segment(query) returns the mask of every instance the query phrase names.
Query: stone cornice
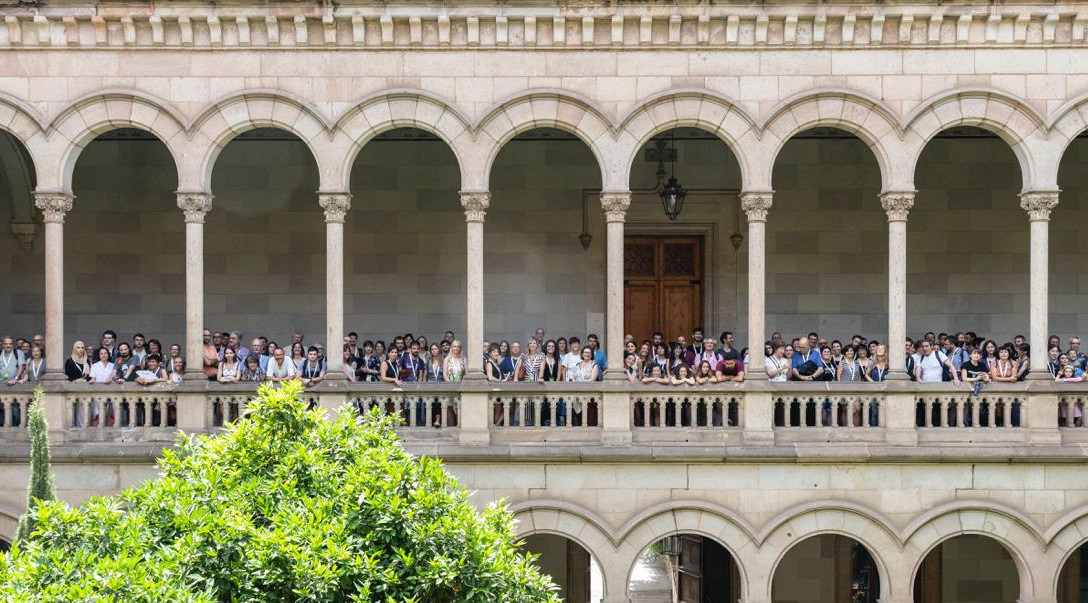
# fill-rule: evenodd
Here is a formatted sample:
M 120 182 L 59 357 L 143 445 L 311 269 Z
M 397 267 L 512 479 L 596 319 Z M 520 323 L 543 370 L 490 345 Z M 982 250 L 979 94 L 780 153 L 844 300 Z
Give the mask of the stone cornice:
M 339 4 L 335 9 L 294 3 L 218 5 L 195 2 L 184 5 L 137 3 L 118 6 L 83 4 L 12 5 L 0 7 L 0 49 L 71 48 L 343 48 L 366 49 L 399 48 L 530 48 L 534 49 L 619 48 L 623 49 L 764 47 L 780 49 L 822 47 L 902 47 L 1084 46 L 1088 27 L 1088 5 L 1027 3 L 1013 5 L 864 4 L 771 6 L 728 4 L 682 6 L 590 3 L 556 6 L 487 3 L 450 7 L 439 4 Z

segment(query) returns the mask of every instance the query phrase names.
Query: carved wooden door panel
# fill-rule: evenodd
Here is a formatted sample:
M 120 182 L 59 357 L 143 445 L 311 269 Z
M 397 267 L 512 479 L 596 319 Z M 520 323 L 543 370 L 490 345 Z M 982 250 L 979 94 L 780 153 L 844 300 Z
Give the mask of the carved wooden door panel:
M 668 341 L 679 335 L 689 336 L 695 326 L 702 326 L 703 310 L 703 238 L 696 236 L 630 236 L 625 239 L 625 289 L 624 294 L 625 332 L 633 334 L 637 340 L 650 339 L 653 332 L 661 330 Z

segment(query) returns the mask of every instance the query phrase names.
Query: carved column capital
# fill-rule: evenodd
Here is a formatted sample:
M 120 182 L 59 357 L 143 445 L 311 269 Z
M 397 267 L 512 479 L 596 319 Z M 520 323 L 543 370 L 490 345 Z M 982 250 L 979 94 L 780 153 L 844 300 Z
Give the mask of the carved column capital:
M 491 194 L 487 191 L 460 191 L 460 201 L 465 213 L 466 222 L 484 222 L 486 212 L 490 204 Z
M 347 213 L 350 209 L 351 205 L 352 195 L 346 192 L 318 192 L 320 206 L 324 209 L 326 223 L 343 223 Z
M 910 210 L 913 208 L 916 191 L 889 191 L 880 194 L 881 205 L 886 213 L 889 222 L 896 221 L 907 221 Z
M 73 206 L 74 195 L 62 192 L 47 192 L 35 191 L 34 194 L 35 205 L 42 214 L 44 223 L 63 223 L 65 214 L 71 210 Z
M 213 197 L 211 193 L 201 192 L 177 192 L 177 206 L 183 211 L 185 223 L 204 224 L 206 213 L 212 209 L 212 201 Z
M 1030 221 L 1048 221 L 1052 210 L 1059 202 L 1059 191 L 1031 191 L 1020 194 L 1021 204 L 1021 208 L 1028 212 Z
M 773 192 L 769 191 L 763 192 L 742 192 L 740 196 L 741 200 L 741 206 L 748 218 L 749 222 L 766 222 L 768 212 L 773 204 Z
M 625 222 L 626 213 L 630 206 L 632 194 L 628 191 L 611 191 L 609 192 L 602 192 L 600 196 L 601 204 L 605 214 L 606 222 Z

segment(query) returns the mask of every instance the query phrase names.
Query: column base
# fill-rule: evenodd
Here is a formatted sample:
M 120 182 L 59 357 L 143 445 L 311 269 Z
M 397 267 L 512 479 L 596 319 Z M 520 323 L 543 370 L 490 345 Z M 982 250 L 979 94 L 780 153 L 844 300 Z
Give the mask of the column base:
M 618 384 L 628 383 L 629 380 L 625 371 L 621 369 L 606 369 L 602 381 L 607 383 Z
M 195 370 L 187 368 L 183 374 L 183 382 L 191 382 L 206 381 L 209 379 L 202 370 Z
M 464 382 L 471 382 L 475 383 L 486 382 L 486 376 L 482 370 L 466 369 L 465 373 L 462 380 Z
M 1045 369 L 1039 371 L 1033 370 L 1029 371 L 1024 380 L 1036 383 L 1047 382 L 1054 382 L 1055 378 Z
M 333 383 L 338 384 L 348 383 L 347 375 L 343 372 L 342 368 L 329 372 L 327 371 L 322 383 Z
M 893 381 L 904 382 L 910 380 L 905 370 L 894 370 L 890 369 L 885 379 L 887 381 Z
M 68 381 L 67 377 L 63 370 L 47 369 L 45 373 L 42 377 L 42 382 L 50 382 L 54 383 Z

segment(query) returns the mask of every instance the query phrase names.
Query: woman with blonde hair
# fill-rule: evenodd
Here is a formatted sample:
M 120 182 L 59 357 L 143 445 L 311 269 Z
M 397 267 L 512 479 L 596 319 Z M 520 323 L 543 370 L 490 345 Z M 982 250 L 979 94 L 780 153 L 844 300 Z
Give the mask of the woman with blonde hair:
M 451 342 L 450 351 L 443 362 L 445 381 L 450 382 L 457 383 L 462 381 L 465 369 L 465 362 L 462 353 L 462 345 L 461 341 L 456 339 Z
M 544 356 L 540 349 L 540 344 L 535 338 L 530 338 L 527 343 L 527 352 L 522 362 L 518 364 L 515 381 L 522 382 L 536 382 L 541 380 L 540 369 L 544 361 Z
M 86 347 L 83 341 L 76 341 L 73 345 L 72 351 L 70 357 L 65 361 L 64 370 L 66 376 L 70 382 L 81 381 L 89 381 L 90 377 L 90 364 Z

